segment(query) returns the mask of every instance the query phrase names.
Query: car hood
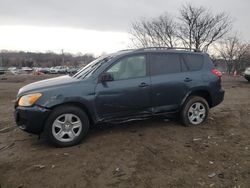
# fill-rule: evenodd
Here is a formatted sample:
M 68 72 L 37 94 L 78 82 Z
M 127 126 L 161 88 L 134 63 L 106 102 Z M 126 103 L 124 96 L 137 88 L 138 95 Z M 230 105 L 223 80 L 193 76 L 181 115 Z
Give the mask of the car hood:
M 66 85 L 73 83 L 78 81 L 78 79 L 70 77 L 71 76 L 65 75 L 67 76 L 62 76 L 54 78 L 42 80 L 42 81 L 35 82 L 27 85 L 21 88 L 18 93 L 18 96 L 23 95 L 25 93 L 30 93 L 34 91 L 40 92 L 39 91 L 39 90 L 57 86 Z

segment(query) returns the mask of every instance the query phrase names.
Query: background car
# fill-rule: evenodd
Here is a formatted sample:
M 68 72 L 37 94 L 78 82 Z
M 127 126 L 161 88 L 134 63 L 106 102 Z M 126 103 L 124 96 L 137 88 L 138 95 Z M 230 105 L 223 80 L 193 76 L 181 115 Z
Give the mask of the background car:
M 50 69 L 50 73 L 53 74 L 66 74 L 68 69 L 68 67 L 64 66 L 57 66 L 55 67 L 51 67 Z
M 78 73 L 77 72 L 79 68 L 68 68 L 67 71 L 67 73 L 72 74 Z
M 0 67 L 0 75 L 5 73 L 5 69 L 2 67 Z
M 39 72 L 45 74 L 49 74 L 50 72 L 50 68 L 46 67 L 39 67 L 34 70 L 37 72 Z
M 244 73 L 244 75 L 245 79 L 249 81 L 250 83 L 250 67 L 246 68 L 246 69 Z
M 22 72 L 28 74 L 34 71 L 33 70 L 33 69 L 29 67 L 22 67 L 21 70 Z

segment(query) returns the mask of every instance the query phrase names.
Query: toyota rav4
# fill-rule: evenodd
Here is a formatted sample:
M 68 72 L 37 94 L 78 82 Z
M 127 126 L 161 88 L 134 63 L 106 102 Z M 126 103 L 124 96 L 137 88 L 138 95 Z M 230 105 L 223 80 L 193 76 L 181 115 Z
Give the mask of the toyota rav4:
M 90 126 L 95 124 L 106 123 L 117 123 L 148 118 L 154 116 L 158 116 L 179 117 L 184 125 L 189 126 L 193 126 L 201 124 L 207 119 L 209 110 L 223 101 L 224 95 L 224 91 L 221 85 L 221 73 L 214 66 L 208 54 L 194 50 L 161 48 L 142 48 L 144 49 L 126 50 L 104 56 L 97 59 L 81 69 L 74 76 L 62 76 L 33 83 L 25 86 L 20 89 L 17 95 L 15 107 L 15 119 L 18 125 L 21 129 L 31 133 L 38 134 L 44 132 L 50 142 L 57 146 L 71 146 L 80 142 L 86 135 Z

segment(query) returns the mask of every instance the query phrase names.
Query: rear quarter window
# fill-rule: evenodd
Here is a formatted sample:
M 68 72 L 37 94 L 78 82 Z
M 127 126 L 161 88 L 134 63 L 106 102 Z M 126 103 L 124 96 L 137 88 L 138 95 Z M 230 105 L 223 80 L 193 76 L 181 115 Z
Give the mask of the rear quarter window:
M 186 54 L 185 53 L 184 58 L 186 65 L 190 71 L 198 71 L 202 69 L 204 61 L 204 57 L 202 55 L 194 54 Z

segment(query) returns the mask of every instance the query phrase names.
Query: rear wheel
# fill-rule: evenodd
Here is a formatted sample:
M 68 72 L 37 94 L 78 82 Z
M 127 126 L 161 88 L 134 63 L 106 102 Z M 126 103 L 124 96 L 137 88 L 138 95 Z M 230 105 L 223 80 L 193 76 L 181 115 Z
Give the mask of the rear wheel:
M 190 96 L 185 103 L 181 112 L 181 116 L 183 124 L 186 126 L 192 126 L 201 124 L 206 121 L 209 111 L 209 107 L 207 102 L 204 98 L 197 96 Z
M 87 133 L 89 128 L 89 121 L 88 117 L 85 112 L 81 109 L 77 107 L 73 106 L 62 106 L 53 110 L 48 119 L 46 123 L 46 132 L 49 142 L 56 146 L 61 147 L 63 147 L 75 145 L 79 143 Z

